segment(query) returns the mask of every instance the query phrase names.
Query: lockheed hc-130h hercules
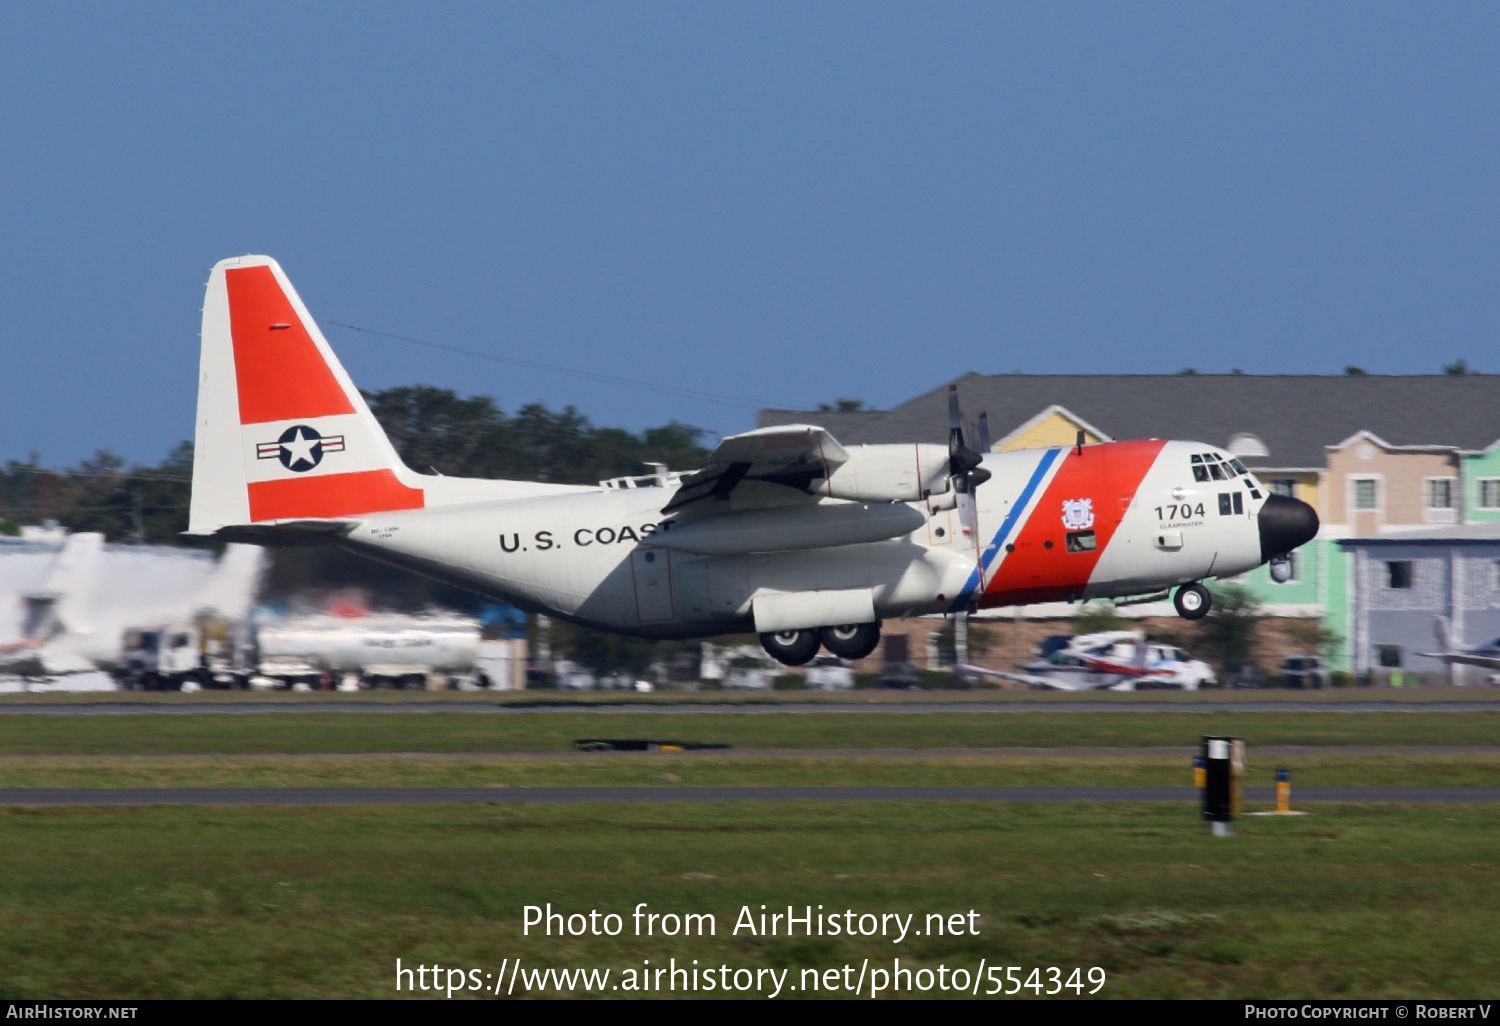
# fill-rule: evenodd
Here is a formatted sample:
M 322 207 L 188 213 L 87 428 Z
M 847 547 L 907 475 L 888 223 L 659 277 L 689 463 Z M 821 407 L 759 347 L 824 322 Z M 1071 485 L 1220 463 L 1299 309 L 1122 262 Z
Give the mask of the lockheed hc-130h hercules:
M 589 627 L 650 638 L 687 638 L 755 630 L 772 656 L 791 666 L 808 662 L 821 647 L 844 658 L 862 658 L 877 646 L 882 618 L 965 612 L 984 607 L 1152 594 L 1172 587 L 1179 615 L 1194 620 L 1210 609 L 1203 579 L 1236 575 L 1270 560 L 1273 575 L 1287 573 L 1287 553 L 1315 536 L 1319 522 L 1310 505 L 1269 493 L 1238 461 L 1210 444 L 1154 439 L 991 453 L 982 416 L 977 451 L 964 438 L 956 394 L 950 390 L 950 443 L 842 446 L 821 427 L 794 424 L 725 437 L 706 466 L 690 474 L 658 474 L 586 486 L 421 475 L 405 467 L 277 262 L 261 255 L 222 260 L 211 272 L 203 314 L 190 534 L 269 543 L 324 542 Z

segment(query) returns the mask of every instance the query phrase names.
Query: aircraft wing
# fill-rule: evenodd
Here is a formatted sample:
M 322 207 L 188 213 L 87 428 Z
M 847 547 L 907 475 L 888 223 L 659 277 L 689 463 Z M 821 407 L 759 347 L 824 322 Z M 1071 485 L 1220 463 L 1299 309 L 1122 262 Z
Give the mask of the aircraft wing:
M 44 648 L 38 652 L 39 662 L 47 675 L 58 676 L 95 671 L 99 668 L 93 661 L 78 653 L 60 649 Z
M 1500 658 L 1495 657 L 1451 652 L 1445 653 L 1416 653 L 1420 656 L 1439 659 L 1445 662 L 1476 666 L 1500 671 Z
M 735 489 L 745 483 L 764 481 L 804 492 L 812 483 L 826 478 L 850 459 L 847 451 L 823 428 L 807 425 L 787 425 L 761 429 L 723 438 L 705 467 L 683 480 L 679 490 L 661 512 L 670 513 L 706 499 L 728 500 Z
M 1103 686 L 1098 684 L 1082 684 L 1075 686 L 1072 682 L 1051 678 L 996 670 L 967 664 L 955 667 L 955 671 L 961 676 L 972 677 L 984 676 L 1022 683 L 1034 689 L 1069 691 L 1095 690 Z

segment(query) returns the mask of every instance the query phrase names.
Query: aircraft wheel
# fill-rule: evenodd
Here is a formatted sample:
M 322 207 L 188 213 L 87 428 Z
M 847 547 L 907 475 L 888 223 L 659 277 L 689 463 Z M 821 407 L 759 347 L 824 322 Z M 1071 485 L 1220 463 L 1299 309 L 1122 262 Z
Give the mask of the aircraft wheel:
M 819 637 L 816 631 L 805 629 L 762 633 L 760 639 L 763 647 L 768 654 L 782 664 L 790 666 L 804 665 L 812 659 L 819 649 Z
M 863 659 L 874 651 L 880 641 L 880 622 L 876 621 L 868 623 L 843 625 L 822 628 L 819 633 L 822 644 L 830 653 L 841 658 L 851 660 Z
M 1209 612 L 1212 602 L 1210 593 L 1202 586 L 1196 583 L 1192 583 L 1180 587 L 1174 597 L 1174 604 L 1179 616 L 1187 620 L 1199 620 Z

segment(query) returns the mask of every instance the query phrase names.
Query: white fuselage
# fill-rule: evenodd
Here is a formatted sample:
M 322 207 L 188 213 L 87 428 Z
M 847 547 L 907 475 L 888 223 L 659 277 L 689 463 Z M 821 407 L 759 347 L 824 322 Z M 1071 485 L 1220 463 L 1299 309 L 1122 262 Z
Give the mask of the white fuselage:
M 582 489 L 537 497 L 364 515 L 340 543 L 348 548 L 590 627 L 651 637 L 692 637 L 752 629 L 758 624 L 757 601 L 768 607 L 773 596 L 802 596 L 808 619 L 816 622 L 818 595 L 829 596 L 831 615 L 848 606 L 849 596 L 865 595 L 876 617 L 918 615 L 981 606 L 1139 594 L 1207 577 L 1238 574 L 1262 562 L 1255 515 L 1265 494 L 1251 477 L 1197 482 L 1189 457 L 1215 449 L 1196 443 L 1154 441 L 988 454 L 983 464 L 994 476 L 978 490 L 976 510 L 928 510 L 923 503 L 898 504 L 920 514 L 916 530 L 883 541 L 710 556 L 666 547 L 663 532 L 677 522 L 660 514 L 675 488 Z

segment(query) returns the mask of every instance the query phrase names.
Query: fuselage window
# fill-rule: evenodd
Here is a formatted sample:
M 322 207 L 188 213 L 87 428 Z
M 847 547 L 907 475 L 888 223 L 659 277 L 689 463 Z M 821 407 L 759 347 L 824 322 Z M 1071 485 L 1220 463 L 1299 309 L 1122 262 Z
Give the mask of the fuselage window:
M 1070 553 L 1090 552 L 1096 550 L 1096 534 L 1092 529 L 1087 531 L 1071 532 L 1066 533 L 1066 551 Z
M 1232 515 L 1232 501 L 1230 493 L 1220 493 L 1218 496 L 1218 506 L 1220 515 Z
M 1243 494 L 1239 492 L 1235 492 L 1232 497 L 1233 499 L 1233 510 L 1236 515 L 1242 515 L 1244 511 L 1243 504 Z

